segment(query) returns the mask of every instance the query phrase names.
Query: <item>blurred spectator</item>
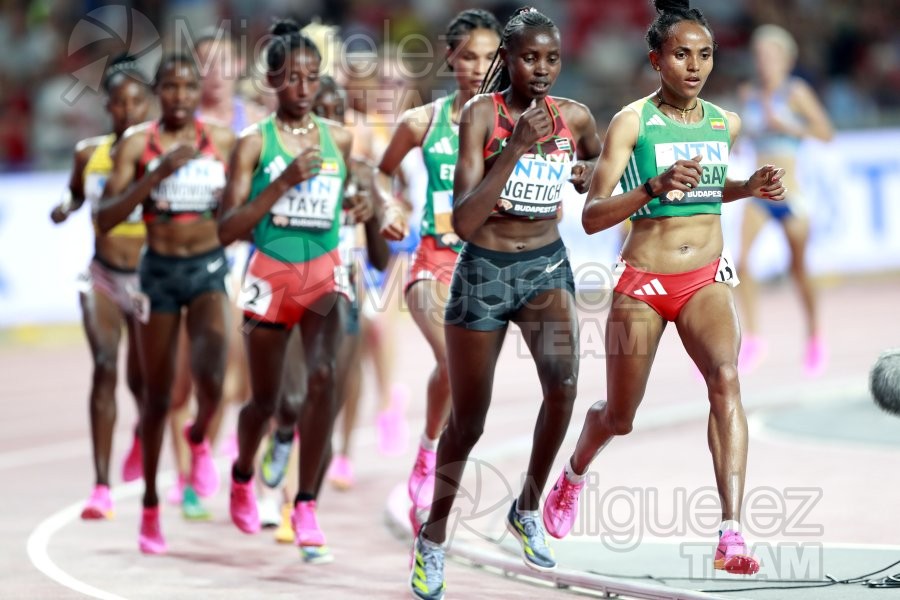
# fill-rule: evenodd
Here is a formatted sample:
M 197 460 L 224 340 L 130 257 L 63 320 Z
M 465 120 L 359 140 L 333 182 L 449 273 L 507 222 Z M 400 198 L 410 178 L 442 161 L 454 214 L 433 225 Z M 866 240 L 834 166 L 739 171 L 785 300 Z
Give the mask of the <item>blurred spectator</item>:
M 717 68 L 708 85 L 706 95 L 726 107 L 735 107 L 734 89 L 750 76 L 749 34 L 759 25 L 770 22 L 786 28 L 798 39 L 799 61 L 795 74 L 807 80 L 823 98 L 838 128 L 900 125 L 900 11 L 896 0 L 735 0 L 694 0 L 693 5 L 706 13 L 718 38 Z M 85 13 L 110 3 L 102 0 L 7 0 L 0 4 L 0 168 L 55 167 L 77 137 L 93 133 L 99 111 L 89 102 L 70 107 L 59 101 L 71 70 L 88 62 L 68 63 L 64 51 L 73 27 Z M 433 2 L 426 0 L 311 0 L 301 3 L 287 0 L 127 0 L 125 5 L 147 17 L 164 37 L 164 46 L 171 47 L 175 16 L 184 17 L 190 32 L 227 20 L 236 40 L 242 40 L 244 56 L 252 63 L 257 44 L 275 16 L 292 16 L 303 24 L 317 14 L 324 22 L 338 27 L 344 40 L 354 38 L 349 50 L 357 56 L 350 79 L 356 79 L 355 101 L 364 105 L 367 84 L 392 82 L 393 74 L 385 74 L 373 52 L 385 45 L 399 49 L 408 64 L 411 54 L 429 46 L 425 42 L 402 43 L 418 33 L 436 49 L 446 16 L 473 5 L 489 9 L 503 22 L 522 1 L 500 0 Z M 557 93 L 577 98 L 589 105 L 599 123 L 605 122 L 633 95 L 653 92 L 654 82 L 647 76 L 643 36 L 653 8 L 650 0 L 627 2 L 607 0 L 528 1 L 563 25 L 565 74 L 557 83 Z M 441 56 L 434 56 L 432 71 L 405 85 L 416 90 L 422 103 L 433 99 L 432 91 L 441 89 Z M 364 77 L 364 62 L 376 71 Z

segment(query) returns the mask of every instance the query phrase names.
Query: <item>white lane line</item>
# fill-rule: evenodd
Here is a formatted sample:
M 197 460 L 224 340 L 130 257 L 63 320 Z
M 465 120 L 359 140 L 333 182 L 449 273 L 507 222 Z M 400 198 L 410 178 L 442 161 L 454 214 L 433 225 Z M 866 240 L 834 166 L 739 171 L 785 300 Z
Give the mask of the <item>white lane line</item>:
M 83 505 L 83 502 L 76 502 L 58 511 L 44 520 L 33 530 L 26 543 L 27 554 L 35 568 L 54 581 L 67 588 L 90 597 L 106 600 L 125 600 L 123 597 L 92 586 L 70 575 L 57 566 L 50 557 L 48 551 L 49 543 L 52 536 L 68 524 L 79 519 Z M 117 500 L 138 496 L 143 491 L 143 481 L 138 481 L 118 486 L 112 490 L 111 495 Z M 168 472 L 168 481 L 173 480 L 172 474 Z M 165 479 L 160 477 L 161 482 Z

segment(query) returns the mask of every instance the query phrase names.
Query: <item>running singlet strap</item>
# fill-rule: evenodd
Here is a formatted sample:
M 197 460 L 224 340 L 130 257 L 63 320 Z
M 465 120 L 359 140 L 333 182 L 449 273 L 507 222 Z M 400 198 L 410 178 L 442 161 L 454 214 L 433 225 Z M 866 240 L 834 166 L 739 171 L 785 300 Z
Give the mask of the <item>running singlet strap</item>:
M 678 190 L 672 190 L 664 196 L 655 198 L 632 215 L 631 219 L 690 216 L 700 214 L 721 214 L 721 206 L 729 161 L 730 139 L 729 124 L 723 110 L 711 103 L 698 99 L 703 108 L 703 118 L 700 122 L 687 124 L 678 123 L 661 112 L 652 100 L 652 95 L 630 104 L 627 108 L 637 113 L 640 121 L 640 130 L 636 144 L 620 183 L 625 192 L 642 186 L 645 181 L 664 172 L 678 160 L 688 160 L 701 156 L 702 177 L 699 186 L 686 194 Z
M 448 247 L 459 253 L 462 247 L 462 242 L 452 230 L 453 184 L 459 148 L 458 126 L 452 122 L 451 112 L 456 92 L 434 102 L 432 119 L 422 143 L 423 156 L 427 174 L 427 186 L 420 231 L 422 236 L 429 236 L 435 239 L 439 247 Z
M 332 137 L 327 124 L 311 114 L 318 130 L 323 164 L 318 175 L 294 186 L 278 199 L 268 214 L 254 228 L 254 242 L 258 250 L 276 259 L 290 263 L 299 263 L 308 261 L 335 250 L 339 244 L 339 228 L 347 169 L 343 156 Z M 253 175 L 249 200 L 251 202 L 284 171 L 296 157 L 283 145 L 273 114 L 259 123 L 262 145 L 259 163 Z
M 146 223 L 159 222 L 187 222 L 213 218 L 225 186 L 226 174 L 226 167 L 207 134 L 205 128 L 199 121 L 195 120 L 197 155 L 154 187 L 144 205 L 143 218 Z M 147 145 L 139 163 L 138 177 L 158 166 L 164 153 L 161 146 L 159 136 L 159 121 L 150 126 Z
M 556 219 L 562 200 L 563 186 L 568 184 L 575 158 L 576 143 L 573 134 L 567 126 L 554 99 L 548 96 L 543 101 L 553 120 L 553 132 L 536 143 L 520 157 L 501 193 L 491 217 L 516 217 L 534 219 Z M 491 168 L 514 130 L 515 123 L 511 118 L 509 109 L 501 93 L 493 93 L 492 98 L 495 110 L 495 120 L 494 129 L 484 149 L 485 171 Z
M 97 213 L 105 184 L 112 169 L 111 149 L 117 139 L 113 133 L 107 136 L 102 137 L 83 169 L 84 195 L 90 206 L 92 217 Z M 146 234 L 146 230 L 142 220 L 142 209 L 139 204 L 126 219 L 108 232 L 105 236 L 114 237 L 122 237 L 143 238 Z M 101 235 L 96 224 L 96 219 L 92 218 L 97 236 Z

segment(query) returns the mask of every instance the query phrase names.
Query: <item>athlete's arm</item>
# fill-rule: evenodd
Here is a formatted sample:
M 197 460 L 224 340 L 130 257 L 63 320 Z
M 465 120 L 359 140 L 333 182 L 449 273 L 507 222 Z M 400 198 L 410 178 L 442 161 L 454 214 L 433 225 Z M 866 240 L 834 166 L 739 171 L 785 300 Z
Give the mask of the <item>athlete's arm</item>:
M 746 180 L 734 180 L 727 177 L 723 191 L 723 202 L 729 202 L 747 197 L 756 197 L 777 200 L 783 200 L 786 191 L 782 182 L 784 170 L 773 165 L 764 165 Z M 741 130 L 741 121 L 739 116 L 735 113 L 726 110 L 725 114 L 728 121 L 732 148 Z
M 251 127 L 244 131 L 238 139 L 230 156 L 228 176 L 220 208 L 218 231 L 220 242 L 224 247 L 248 235 L 254 226 L 267 211 L 259 211 L 259 216 L 253 212 L 238 214 L 238 210 L 246 206 L 253 207 L 257 202 L 246 204 L 251 188 L 253 175 L 258 165 L 262 144 L 262 139 L 257 127 Z
M 134 182 L 136 167 L 146 144 L 146 130 L 133 128 L 126 131 L 112 153 L 113 166 L 106 182 L 96 218 L 97 226 L 101 233 L 105 233 L 124 220 L 149 194 L 152 189 L 161 179 L 156 171 L 146 173 L 140 182 Z
M 804 80 L 796 79 L 792 85 L 790 103 L 806 122 L 800 133 L 799 137 L 812 137 L 822 141 L 829 141 L 833 138 L 834 132 L 833 127 L 825 110 L 812 89 Z
M 414 148 L 422 145 L 425 131 L 427 125 L 423 128 L 423 122 L 428 123 L 428 111 L 434 111 L 433 103 L 406 111 L 402 116 L 380 161 L 374 188 L 375 202 L 384 214 L 381 232 L 386 238 L 397 241 L 404 239 L 409 232 L 404 211 L 392 194 L 392 180 L 406 155 Z
M 344 182 L 344 207 L 350 210 L 356 222 L 366 222 L 373 214 L 371 195 L 357 193 L 353 195 L 347 193 L 349 184 L 353 178 L 354 168 L 352 156 L 353 136 L 351 131 L 338 123 L 328 123 L 331 134 L 342 155 L 347 172 L 347 176 Z
M 539 105 L 535 102 L 519 117 L 512 134 L 489 171 L 485 174 L 483 150 L 494 121 L 493 115 L 494 107 L 490 96 L 477 96 L 465 104 L 460 119 L 459 155 L 454 180 L 452 223 L 454 231 L 462 240 L 468 240 L 488 219 L 503 189 L 520 157 L 538 140 L 552 133 L 553 123 L 543 102 Z
M 570 181 L 578 193 L 582 194 L 586 192 L 594 169 L 602 148 L 602 143 L 598 134 L 595 120 L 591 112 L 585 105 L 569 100 L 569 116 L 567 120 L 577 138 L 576 156 L 580 159 L 573 167 Z
M 83 171 L 92 153 L 97 147 L 88 140 L 83 140 L 76 145 L 74 154 L 73 169 L 71 173 L 68 188 L 59 204 L 54 207 L 51 213 L 51 220 L 57 224 L 66 220 L 70 214 L 79 209 L 83 204 L 85 200 Z

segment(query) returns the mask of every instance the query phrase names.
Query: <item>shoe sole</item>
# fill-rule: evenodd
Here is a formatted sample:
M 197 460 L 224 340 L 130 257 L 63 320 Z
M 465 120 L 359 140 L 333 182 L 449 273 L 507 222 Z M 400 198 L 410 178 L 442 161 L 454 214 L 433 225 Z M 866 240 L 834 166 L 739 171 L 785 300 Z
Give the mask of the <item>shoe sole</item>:
M 299 546 L 300 551 L 303 562 L 316 565 L 330 563 L 334 561 L 334 557 L 330 550 L 323 546 Z
M 522 551 L 520 555 L 525 565 L 533 570 L 540 572 L 551 572 L 556 570 L 557 566 L 547 567 L 541 566 L 529 561 L 525 554 L 525 548 L 524 544 L 521 540 L 520 534 L 508 518 L 505 520 L 507 529 L 514 537 L 514 538 L 519 544 Z
M 715 559 L 714 564 L 715 570 L 725 571 L 730 574 L 739 575 L 752 575 L 757 573 L 760 567 L 758 561 L 750 557 L 738 555 L 733 557 L 726 563 L 725 559 Z
M 412 596 L 418 600 L 442 600 L 444 596 L 443 590 L 439 595 L 435 596 L 434 595 L 426 597 L 421 595 L 417 593 L 416 589 L 413 585 L 413 579 L 415 575 L 414 571 L 410 567 L 410 575 L 408 579 L 409 589 Z
M 85 508 L 81 514 L 81 520 L 112 520 L 115 514 L 111 511 L 104 511 L 94 508 Z

